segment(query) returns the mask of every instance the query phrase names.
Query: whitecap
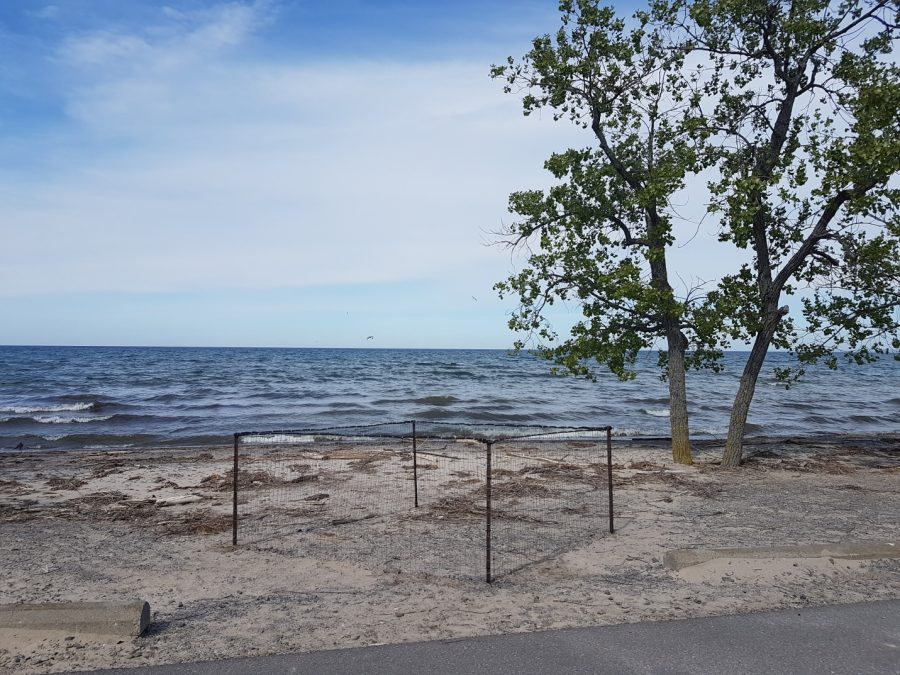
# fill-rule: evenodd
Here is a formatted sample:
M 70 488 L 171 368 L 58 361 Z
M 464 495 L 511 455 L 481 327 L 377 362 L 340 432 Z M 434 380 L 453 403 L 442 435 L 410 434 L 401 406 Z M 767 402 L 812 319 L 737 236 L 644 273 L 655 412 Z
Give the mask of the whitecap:
M 315 441 L 315 437 L 311 435 L 288 434 L 280 433 L 274 434 L 253 434 L 240 437 L 242 443 L 251 445 L 258 444 L 300 443 L 311 443 Z
M 30 418 L 36 422 L 46 424 L 63 424 L 82 423 L 99 422 L 111 419 L 113 415 L 96 417 L 72 416 L 46 415 L 37 415 Z
M 26 406 L 28 405 L 13 406 L 2 408 L 2 412 L 10 412 L 18 415 L 40 413 L 67 412 L 76 412 L 89 410 L 98 405 L 94 402 L 79 402 L 77 403 L 60 404 L 42 405 L 36 405 Z
M 643 410 L 644 413 L 655 417 L 669 417 L 670 414 L 669 409 L 652 409 L 648 408 Z
M 614 428 L 612 434 L 614 437 L 631 438 L 639 438 L 643 436 L 655 436 L 652 433 L 648 433 L 648 429 L 624 428 Z

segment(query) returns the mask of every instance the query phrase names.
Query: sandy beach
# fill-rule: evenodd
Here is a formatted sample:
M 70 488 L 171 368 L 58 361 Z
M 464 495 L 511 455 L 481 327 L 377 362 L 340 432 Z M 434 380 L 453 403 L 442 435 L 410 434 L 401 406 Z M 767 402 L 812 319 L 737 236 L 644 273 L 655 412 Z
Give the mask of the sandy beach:
M 377 557 L 314 556 L 297 535 L 231 546 L 230 447 L 90 452 L 0 453 L 1 603 L 143 598 L 152 606 L 152 625 L 141 638 L 114 638 L 85 634 L 0 630 L 0 672 L 43 672 L 209 659 L 580 626 L 715 615 L 900 597 L 900 560 L 847 560 L 830 558 L 720 559 L 672 572 L 662 564 L 666 551 L 682 548 L 844 543 L 856 541 L 900 541 L 900 436 L 885 436 L 761 440 L 747 448 L 751 457 L 739 471 L 722 471 L 716 467 L 721 448 L 714 442 L 698 443 L 693 467 L 672 465 L 664 444 L 615 442 L 614 459 L 617 534 L 598 533 L 571 550 L 527 565 L 489 585 L 482 580 L 403 570 L 397 563 Z M 381 540 L 399 514 L 353 524 L 353 541 L 360 550 Z M 435 547 L 453 547 L 446 533 L 435 532 Z M 378 482 L 376 469 L 366 484 L 390 491 L 390 481 Z M 189 496 L 199 498 L 186 504 L 167 505 L 167 500 Z M 255 493 L 250 485 L 243 507 L 252 506 Z

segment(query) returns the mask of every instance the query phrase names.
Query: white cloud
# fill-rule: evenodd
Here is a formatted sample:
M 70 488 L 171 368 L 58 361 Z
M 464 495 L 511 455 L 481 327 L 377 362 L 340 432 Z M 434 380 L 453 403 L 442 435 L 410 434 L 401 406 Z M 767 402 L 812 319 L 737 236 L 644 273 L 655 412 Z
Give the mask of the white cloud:
M 259 29 L 269 23 L 274 17 L 273 4 L 267 0 L 258 0 L 252 4 L 230 3 L 190 12 L 163 7 L 160 12 L 160 22 L 145 27 L 140 31 L 131 33 L 109 30 L 100 30 L 71 36 L 62 43 L 57 59 L 76 68 L 103 66 L 114 71 L 129 68 L 137 72 L 177 68 L 214 57 L 222 51 L 241 45 Z
M 89 66 L 102 65 L 115 60 L 131 59 L 151 51 L 150 45 L 141 37 L 133 35 L 124 35 L 106 31 L 98 31 L 88 35 L 69 40 L 64 47 L 61 54 L 61 59 L 74 65 Z
M 268 4 L 226 6 L 202 16 L 168 12 L 169 22 L 138 34 L 98 33 L 67 40 L 62 52 L 76 70 L 75 83 L 67 92 L 66 109 L 74 127 L 68 138 L 49 138 L 32 149 L 44 158 L 53 158 L 54 171 L 35 181 L 5 170 L 1 190 L 5 245 L 0 252 L 0 292 L 14 294 L 116 290 L 173 291 L 236 287 L 253 288 L 480 276 L 486 286 L 507 272 L 508 258 L 483 244 L 485 231 L 499 228 L 509 191 L 545 180 L 540 164 L 549 152 L 579 135 L 566 127 L 522 118 L 518 103 L 487 78 L 487 64 L 460 61 L 417 64 L 392 62 L 268 63 L 241 51 L 241 44 L 270 16 Z
M 512 268 L 508 253 L 483 245 L 506 218 L 507 194 L 516 189 L 546 185 L 549 179 L 541 164 L 552 151 L 591 143 L 582 130 L 521 114 L 519 101 L 488 78 L 488 63 L 461 60 L 424 63 L 377 61 L 288 62 L 258 59 L 245 45 L 273 15 L 270 3 L 224 5 L 198 14 L 164 9 L 159 24 L 135 33 L 96 33 L 67 39 L 59 56 L 72 67 L 72 86 L 66 90 L 65 109 L 73 125 L 68 137 L 49 137 L 30 150 L 53 168 L 35 181 L 12 170 L 0 171 L 0 216 L 5 242 L 0 251 L 0 295 L 118 290 L 140 292 L 286 287 L 433 279 L 474 289 L 459 294 L 493 295 L 489 287 Z M 702 235 L 688 248 L 673 252 L 673 270 L 682 270 L 686 279 L 712 259 Z M 694 227 L 683 225 L 688 238 Z

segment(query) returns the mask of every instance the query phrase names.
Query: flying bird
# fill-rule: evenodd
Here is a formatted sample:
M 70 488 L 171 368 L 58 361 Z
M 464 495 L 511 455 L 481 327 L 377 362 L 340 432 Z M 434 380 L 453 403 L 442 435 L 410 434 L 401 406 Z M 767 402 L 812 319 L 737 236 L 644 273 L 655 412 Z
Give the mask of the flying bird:
M 370 335 L 371 336 L 367 336 L 366 340 L 370 340 L 374 339 L 374 336 Z

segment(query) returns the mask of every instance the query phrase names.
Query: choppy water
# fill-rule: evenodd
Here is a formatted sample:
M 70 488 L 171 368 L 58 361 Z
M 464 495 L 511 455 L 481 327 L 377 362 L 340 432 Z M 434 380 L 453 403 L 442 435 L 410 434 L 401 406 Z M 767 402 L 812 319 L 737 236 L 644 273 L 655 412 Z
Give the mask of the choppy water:
M 658 378 L 654 353 L 642 356 L 637 380 L 624 383 L 607 374 L 598 382 L 549 375 L 548 363 L 527 354 L 513 355 L 501 350 L 392 350 L 43 347 L 0 347 L 0 447 L 52 448 L 205 444 L 226 442 L 234 431 L 359 424 L 408 419 L 471 423 L 476 422 L 598 426 L 610 424 L 619 436 L 668 435 L 667 388 Z M 750 432 L 781 435 L 845 432 L 900 432 L 900 363 L 890 359 L 862 367 L 842 366 L 837 372 L 817 367 L 788 392 L 774 383 L 770 366 L 787 362 L 787 355 L 770 353 L 750 415 Z M 727 354 L 725 373 L 690 373 L 688 381 L 692 434 L 698 437 L 724 435 L 731 403 L 746 353 Z

